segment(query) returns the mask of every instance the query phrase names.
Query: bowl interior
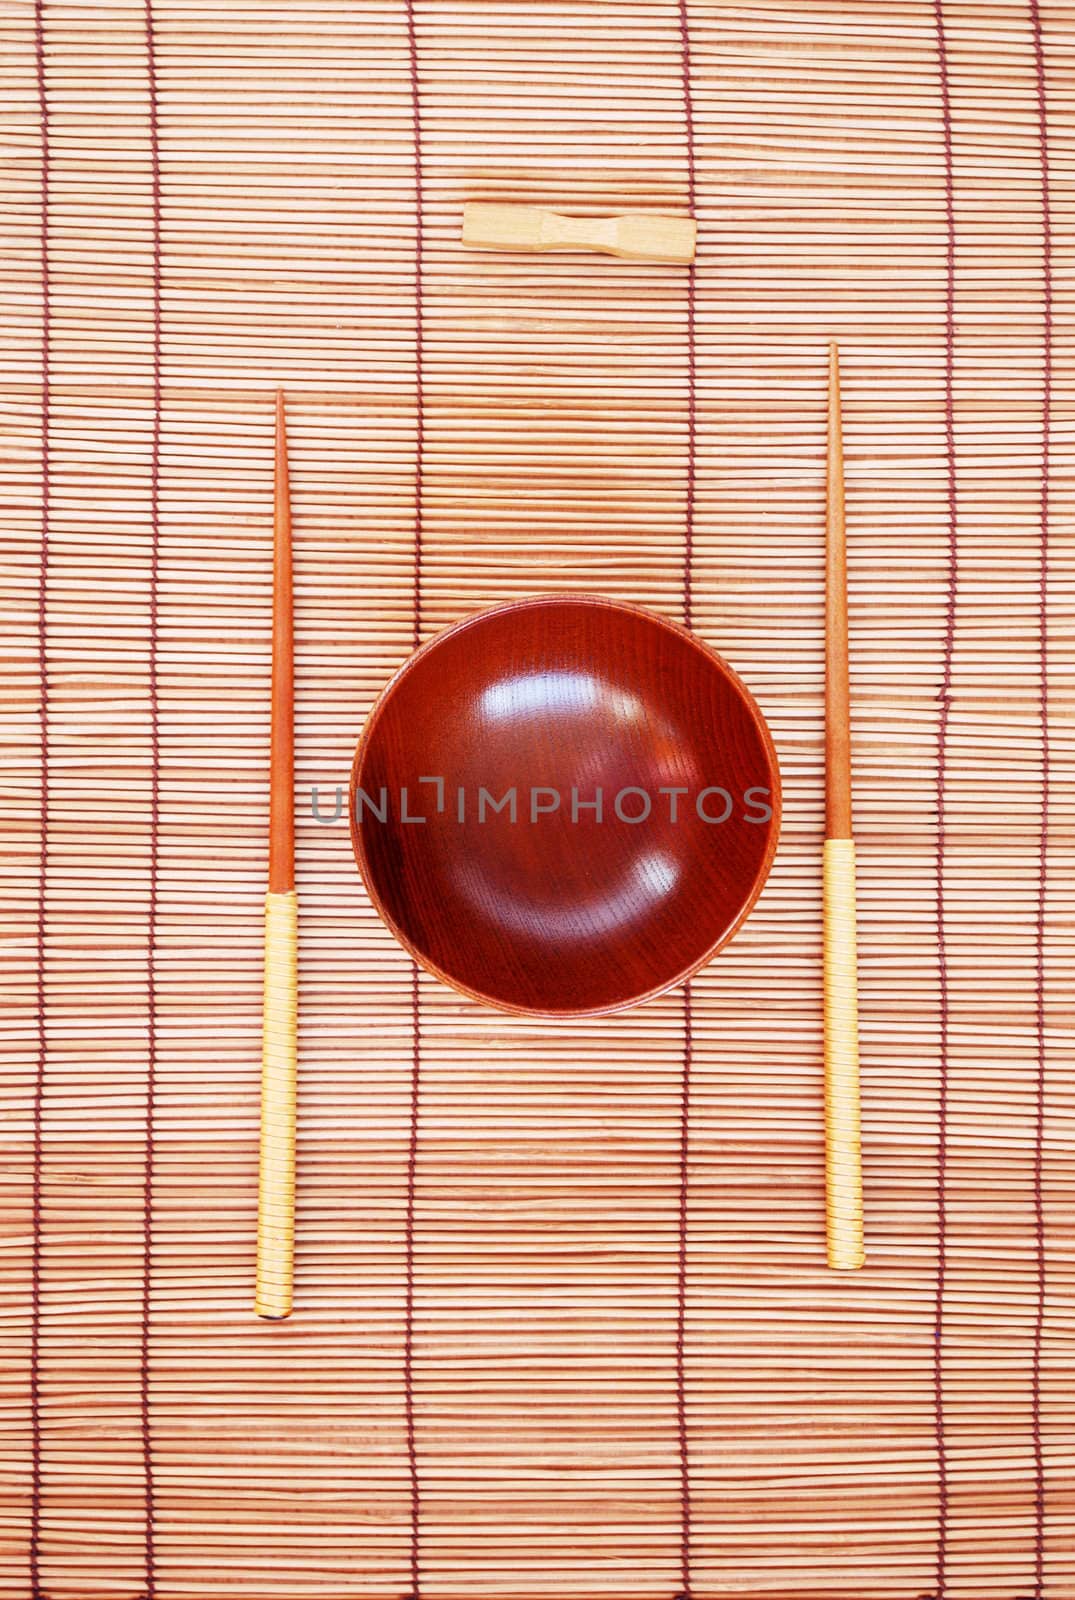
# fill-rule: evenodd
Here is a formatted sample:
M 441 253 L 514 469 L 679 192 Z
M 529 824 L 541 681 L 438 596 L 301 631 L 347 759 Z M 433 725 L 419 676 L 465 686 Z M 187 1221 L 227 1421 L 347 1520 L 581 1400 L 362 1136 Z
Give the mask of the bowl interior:
M 396 936 L 436 974 L 476 997 L 513 1010 L 552 1014 L 599 1012 L 630 1005 L 682 980 L 731 936 L 760 891 L 774 851 L 779 821 L 779 781 L 771 741 L 755 702 L 726 664 L 688 633 L 643 611 L 598 599 L 554 597 L 507 606 L 469 619 L 420 650 L 389 685 L 367 724 L 352 773 L 351 820 L 357 860 L 372 898 Z

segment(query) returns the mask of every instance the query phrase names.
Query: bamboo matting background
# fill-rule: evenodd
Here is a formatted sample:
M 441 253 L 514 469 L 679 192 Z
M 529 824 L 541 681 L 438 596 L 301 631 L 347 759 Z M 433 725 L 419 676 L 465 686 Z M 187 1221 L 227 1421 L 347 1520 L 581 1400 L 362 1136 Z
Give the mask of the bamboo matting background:
M 147 0 L 5 0 L 3 15 L 6 814 L 2 1593 L 6 1595 L 489 1598 L 1075 1596 L 1072 992 L 1073 955 L 1072 132 L 1075 11 L 1058 2 L 701 0 Z M 333 806 L 366 710 L 413 640 L 497 599 L 556 589 L 597 590 L 682 616 L 689 587 L 694 625 L 748 678 L 771 721 L 783 763 L 787 818 L 774 875 L 746 931 L 698 980 L 683 993 L 611 1020 L 545 1025 L 486 1012 L 421 978 L 372 915 Z M 822 463 L 825 343 L 844 347 L 851 545 L 869 1267 L 842 1277 L 823 1266 L 820 1010 Z M 298 586 L 302 1037 L 297 1311 L 285 1326 L 251 1316 L 266 810 L 272 392 L 290 395 Z M 589 257 L 469 255 L 458 244 L 464 197 L 531 199 L 569 208 L 688 207 L 692 191 L 701 237 L 695 273 Z

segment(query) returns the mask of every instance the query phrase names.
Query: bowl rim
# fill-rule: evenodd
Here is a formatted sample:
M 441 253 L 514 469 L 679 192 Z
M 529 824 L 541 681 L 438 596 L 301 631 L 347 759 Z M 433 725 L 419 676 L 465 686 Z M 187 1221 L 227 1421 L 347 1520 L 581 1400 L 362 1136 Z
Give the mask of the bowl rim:
M 753 910 L 768 879 L 780 839 L 782 820 L 782 784 L 774 740 L 753 692 L 726 659 L 685 625 L 639 604 L 592 593 L 568 591 L 520 598 L 484 607 L 437 631 L 412 651 L 388 679 L 369 710 L 352 759 L 348 795 L 348 821 L 354 859 L 369 899 L 383 924 L 418 965 L 449 988 L 479 1004 L 510 1015 L 563 1020 L 612 1015 L 636 1008 L 684 986 L 734 939 Z M 361 831 L 357 826 L 355 801 L 359 777 L 373 731 L 396 689 L 422 660 L 443 642 L 491 618 L 526 609 L 563 605 L 583 605 L 629 613 L 681 637 L 737 687 L 759 734 L 769 767 L 772 820 L 767 845 L 750 890 L 734 920 L 697 960 L 642 993 L 601 1005 L 557 1008 L 526 1006 L 492 996 L 459 980 L 421 952 L 387 909 L 372 879 Z

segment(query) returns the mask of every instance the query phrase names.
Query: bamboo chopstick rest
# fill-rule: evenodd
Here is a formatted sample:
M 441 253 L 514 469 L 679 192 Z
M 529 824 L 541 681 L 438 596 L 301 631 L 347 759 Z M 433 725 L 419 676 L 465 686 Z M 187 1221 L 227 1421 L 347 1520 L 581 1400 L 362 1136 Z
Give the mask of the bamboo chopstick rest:
M 690 264 L 695 256 L 696 224 L 693 218 L 633 212 L 600 217 L 566 215 L 534 206 L 468 201 L 463 210 L 462 245 L 474 249 L 539 252 L 562 250 L 583 250 L 625 258 L 679 264 Z
M 831 1269 L 855 1270 L 864 1264 L 860 1115 L 855 859 L 852 824 L 847 586 L 842 420 L 838 349 L 830 345 L 827 459 L 826 530 L 826 835 L 823 850 L 824 1025 L 827 1259 Z
M 293 621 L 291 521 L 284 396 L 277 394 L 275 442 L 269 877 L 265 908 L 262 1083 L 255 1313 L 274 1320 L 288 1316 L 292 1308 L 294 1235 L 297 1068 L 297 905 L 294 876 L 294 752 Z

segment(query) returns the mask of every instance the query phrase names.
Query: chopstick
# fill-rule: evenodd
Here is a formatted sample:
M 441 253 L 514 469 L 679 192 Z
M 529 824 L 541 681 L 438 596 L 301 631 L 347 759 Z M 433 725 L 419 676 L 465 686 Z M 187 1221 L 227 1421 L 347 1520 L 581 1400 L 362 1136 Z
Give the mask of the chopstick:
M 826 508 L 826 822 L 823 856 L 824 1022 L 827 1259 L 830 1268 L 853 1271 L 864 1264 L 857 977 L 856 870 L 852 807 L 846 536 L 842 414 L 838 347 L 832 343 L 829 354 Z
M 287 1317 L 292 1309 L 293 1275 L 297 1066 L 297 902 L 294 871 L 294 654 L 291 515 L 284 394 L 279 390 L 276 399 L 275 437 L 269 861 L 265 916 L 262 1079 L 255 1314 L 275 1319 Z

